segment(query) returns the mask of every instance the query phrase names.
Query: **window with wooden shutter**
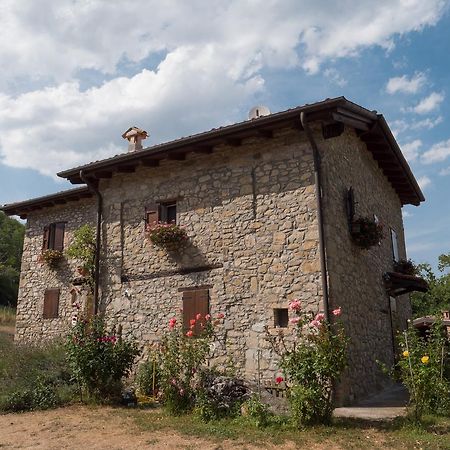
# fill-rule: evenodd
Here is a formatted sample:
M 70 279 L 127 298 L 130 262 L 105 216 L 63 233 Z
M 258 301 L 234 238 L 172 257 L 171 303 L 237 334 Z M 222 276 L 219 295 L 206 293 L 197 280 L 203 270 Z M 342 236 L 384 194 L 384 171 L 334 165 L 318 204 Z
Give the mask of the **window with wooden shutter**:
M 146 226 L 150 226 L 154 225 L 159 222 L 159 204 L 155 203 L 146 206 L 145 217 L 145 224 Z
M 43 318 L 46 319 L 57 318 L 58 316 L 60 289 L 46 289 L 44 295 L 44 299 Z
M 65 224 L 64 222 L 54 223 L 54 240 L 53 249 L 56 250 L 62 251 L 64 247 L 64 238 Z
M 273 309 L 274 317 L 274 325 L 275 327 L 284 328 L 288 327 L 289 320 L 288 313 L 288 309 L 286 308 L 275 308 Z
M 43 233 L 43 250 L 52 249 L 62 251 L 64 247 L 64 240 L 65 222 L 56 222 L 58 223 L 53 223 L 45 227 Z
M 49 226 L 45 226 L 43 232 L 43 241 L 42 250 L 46 250 L 49 249 L 49 240 L 50 228 Z
M 189 290 L 183 292 L 183 325 L 185 331 L 192 329 L 195 337 L 201 335 L 205 321 L 205 317 L 209 312 L 209 291 L 206 289 L 201 289 L 197 290 Z M 195 325 L 191 328 L 191 320 L 195 320 Z M 196 318 L 199 313 L 201 315 L 201 319 L 197 320 Z

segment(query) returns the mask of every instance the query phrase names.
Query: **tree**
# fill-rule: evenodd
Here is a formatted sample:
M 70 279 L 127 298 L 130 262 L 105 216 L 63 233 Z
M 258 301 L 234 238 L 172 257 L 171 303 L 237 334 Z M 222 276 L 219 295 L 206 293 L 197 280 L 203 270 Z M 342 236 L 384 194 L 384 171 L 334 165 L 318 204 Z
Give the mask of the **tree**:
M 19 281 L 22 252 L 25 228 L 23 224 L 14 219 L 7 217 L 4 213 L 0 211 L 0 305 L 16 305 Z
M 447 271 L 450 269 L 450 253 L 440 255 L 438 259 L 438 268 L 441 273 L 437 276 L 433 271 L 430 264 L 426 263 L 417 265 L 420 275 L 429 283 L 429 289 L 427 293 L 415 292 L 411 295 L 412 308 L 414 317 L 418 317 L 435 314 L 440 315 L 441 311 L 450 309 L 450 272 Z

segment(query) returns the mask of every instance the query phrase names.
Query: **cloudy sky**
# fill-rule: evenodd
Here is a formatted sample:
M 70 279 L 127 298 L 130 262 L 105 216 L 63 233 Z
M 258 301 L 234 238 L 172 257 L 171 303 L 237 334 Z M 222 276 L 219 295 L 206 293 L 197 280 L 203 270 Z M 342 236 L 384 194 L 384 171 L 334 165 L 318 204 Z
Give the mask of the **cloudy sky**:
M 421 207 L 404 207 L 404 214 L 409 256 L 418 261 L 435 262 L 437 255 L 450 251 L 450 57 L 450 0 L 334 0 L 239 0 L 226 2 L 219 0 L 126 0 L 0 0 L 0 166 L 0 203 L 8 203 L 42 195 L 71 187 L 55 177 L 55 172 L 125 151 L 127 147 L 119 135 L 131 125 L 138 125 L 151 133 L 148 145 L 243 120 L 252 106 L 262 103 L 275 111 L 340 95 L 384 114 L 428 199 Z

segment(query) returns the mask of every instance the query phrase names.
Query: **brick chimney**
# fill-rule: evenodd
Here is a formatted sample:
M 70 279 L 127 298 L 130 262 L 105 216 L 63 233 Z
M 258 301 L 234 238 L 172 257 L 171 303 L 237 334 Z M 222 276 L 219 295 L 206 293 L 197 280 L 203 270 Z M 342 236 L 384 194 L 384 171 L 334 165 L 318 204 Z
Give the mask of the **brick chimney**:
M 142 150 L 142 140 L 146 139 L 149 136 L 147 132 L 139 128 L 132 126 L 125 132 L 122 135 L 123 138 L 128 140 L 129 144 L 128 145 L 128 152 L 132 152 Z

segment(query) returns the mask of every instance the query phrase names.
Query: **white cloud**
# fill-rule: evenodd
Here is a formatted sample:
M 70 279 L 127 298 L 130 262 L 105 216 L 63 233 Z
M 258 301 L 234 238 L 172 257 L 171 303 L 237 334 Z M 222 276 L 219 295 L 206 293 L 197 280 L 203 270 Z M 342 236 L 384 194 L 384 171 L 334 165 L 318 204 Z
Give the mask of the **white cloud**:
M 301 68 L 310 73 L 316 73 L 322 65 L 340 58 L 351 57 L 374 45 L 390 50 L 399 36 L 434 25 L 444 13 L 447 2 L 442 0 L 384 0 L 374 3 L 367 0 L 324 3 L 316 0 L 264 0 L 232 1 L 172 0 L 164 3 L 154 0 L 103 1 L 97 0 L 39 0 L 1 0 L 0 65 L 4 69 L 0 74 L 0 160 L 12 166 L 34 168 L 46 174 L 94 159 L 98 159 L 126 149 L 119 134 L 130 125 L 135 124 L 148 130 L 153 135 L 147 142 L 152 143 L 201 130 L 243 117 L 241 111 L 253 103 L 253 97 L 264 89 L 263 68 Z M 81 73 L 91 70 L 95 76 L 96 86 L 85 90 Z M 332 69 L 327 75 L 337 84 L 346 82 Z M 23 88 L 31 85 L 24 94 L 17 84 Z
M 424 189 L 431 184 L 431 179 L 427 176 L 423 176 L 417 179 L 417 181 L 419 186 L 422 190 Z
M 414 141 L 406 143 L 401 146 L 402 152 L 407 160 L 410 161 L 415 161 L 417 158 L 419 154 L 419 150 L 422 145 L 422 141 L 418 139 L 414 140 Z
M 265 65 L 279 67 L 300 65 L 307 71 L 316 72 L 324 60 L 355 55 L 364 48 L 377 45 L 387 49 L 392 48 L 395 37 L 413 31 L 418 31 L 437 22 L 445 10 L 447 1 L 441 0 L 381 0 L 375 3 L 364 0 L 326 3 L 310 0 L 294 1 L 258 0 L 225 2 L 214 0 L 206 2 L 202 0 L 161 2 L 154 0 L 104 1 L 42 0 L 38 2 L 31 0 L 2 0 L 2 26 L 0 30 L 0 41 L 9 44 L 0 46 L 0 67 L 8 67 L 8 76 L 54 77 L 58 80 L 64 80 L 80 68 L 96 69 L 114 75 L 116 66 L 124 58 L 133 62 L 141 61 L 153 53 L 163 51 L 170 52 L 182 46 L 204 47 L 210 45 L 227 48 L 233 56 L 224 67 L 237 74 Z
M 426 114 L 431 112 L 439 107 L 440 103 L 444 100 L 445 96 L 443 93 L 433 92 L 428 96 L 423 99 L 414 107 L 410 110 L 419 114 Z
M 211 56 L 215 49 L 206 49 L 201 53 L 192 48 L 180 48 L 169 54 L 156 71 L 144 70 L 131 78 L 121 77 L 82 92 L 76 82 L 64 83 L 56 87 L 23 94 L 16 98 L 4 96 L 0 97 L 0 153 L 4 163 L 16 167 L 32 167 L 49 176 L 59 170 L 126 151 L 126 144 L 119 135 L 131 125 L 139 125 L 151 133 L 146 145 L 172 137 L 173 129 L 177 129 L 177 135 L 205 129 L 224 122 L 223 111 L 232 111 L 241 106 L 243 100 L 247 105 L 250 97 L 263 88 L 263 80 L 257 75 L 236 83 Z M 198 70 L 199 65 L 204 67 L 202 71 Z
M 443 116 L 438 116 L 434 118 L 426 118 L 421 120 L 411 121 L 401 120 L 397 120 L 392 122 L 392 133 L 396 136 L 407 131 L 413 131 L 425 129 L 431 130 L 443 122 Z
M 439 175 L 444 176 L 450 175 L 450 166 L 446 168 L 441 170 L 439 173 Z
M 402 210 L 403 219 L 404 218 L 409 218 L 414 216 L 413 214 L 405 210 Z
M 390 78 L 386 86 L 386 91 L 391 94 L 398 92 L 409 93 L 413 94 L 418 92 L 423 85 L 425 84 L 426 80 L 425 74 L 418 72 L 413 77 L 409 78 L 405 75 L 398 77 Z
M 328 68 L 324 71 L 324 75 L 332 81 L 332 82 L 340 87 L 343 87 L 347 85 L 347 80 L 343 78 L 337 70 L 333 68 Z
M 450 156 L 450 139 L 439 142 L 433 145 L 430 149 L 423 153 L 421 157 L 421 161 L 425 164 L 430 164 L 443 161 Z

